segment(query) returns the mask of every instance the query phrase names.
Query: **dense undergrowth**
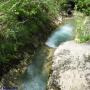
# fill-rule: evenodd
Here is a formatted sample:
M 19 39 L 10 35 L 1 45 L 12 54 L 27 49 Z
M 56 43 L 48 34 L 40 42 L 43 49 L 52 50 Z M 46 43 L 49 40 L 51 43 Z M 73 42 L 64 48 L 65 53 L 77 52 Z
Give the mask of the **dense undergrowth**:
M 89 41 L 90 39 L 90 16 L 86 16 L 85 14 L 79 12 L 75 12 L 75 20 L 76 28 L 75 32 L 76 30 L 75 41 L 79 43 L 83 43 Z
M 33 36 L 36 36 L 36 38 L 40 37 L 40 39 L 42 39 L 44 38 L 42 34 L 48 34 L 50 30 L 53 26 L 50 25 L 50 23 L 54 17 L 55 17 L 61 13 L 63 11 L 61 10 L 66 10 L 67 0 L 17 0 L 1 0 L 0 3 L 0 63 L 6 63 L 7 61 L 18 60 L 19 60 L 24 58 L 24 54 L 25 52 L 30 53 L 29 48 L 34 48 L 31 50 L 34 50 L 35 42 L 33 46 L 34 39 Z M 76 5 L 75 9 L 83 12 L 87 15 L 90 15 L 90 7 L 89 9 L 90 4 L 89 0 L 75 0 Z M 88 39 L 84 39 L 84 41 L 86 40 Z
M 90 40 L 90 26 L 89 28 L 90 24 L 90 0 L 75 0 L 75 10 L 80 11 L 78 12 L 83 12 L 81 13 L 76 12 L 76 17 L 75 15 L 76 21 L 76 36 L 75 40 L 78 42 L 82 43 L 86 42 Z
M 54 26 L 50 24 L 53 18 L 57 16 L 59 13 L 59 3 L 56 2 L 56 0 L 52 0 L 52 3 L 51 0 L 31 0 L 2 0 L 2 1 L 0 0 L 0 69 L 0 79 L 1 79 L 3 75 L 7 73 L 10 69 L 15 68 L 17 68 L 17 65 L 20 64 L 21 60 L 23 60 L 23 61 L 27 59 L 27 61 L 29 60 L 34 53 L 37 48 L 40 47 L 42 41 L 43 42 L 46 38 L 49 33 L 50 33 Z
M 90 0 L 75 0 L 76 6 L 76 10 L 77 10 L 84 13 L 85 14 L 89 16 L 90 14 Z
M 52 0 L 52 2 L 49 0 L 44 0 L 46 1 L 40 0 L 36 1 L 32 0 L 14 0 L 6 0 L 2 2 L 1 2 L 0 6 L 0 10 L 1 16 L 0 14 L 0 19 L 2 26 L 3 26 L 1 31 L 0 32 L 0 62 L 4 62 L 17 59 L 22 59 L 22 57 L 24 58 L 23 52 L 28 52 L 29 48 L 33 48 L 34 51 L 34 47 L 32 43 L 33 41 L 34 43 L 33 36 L 36 35 L 37 37 L 37 39 L 40 35 L 40 33 L 46 34 L 49 33 L 48 28 L 49 30 L 51 19 L 54 17 L 58 14 L 58 3 L 54 0 Z M 45 39 L 44 38 L 41 34 L 41 39 Z

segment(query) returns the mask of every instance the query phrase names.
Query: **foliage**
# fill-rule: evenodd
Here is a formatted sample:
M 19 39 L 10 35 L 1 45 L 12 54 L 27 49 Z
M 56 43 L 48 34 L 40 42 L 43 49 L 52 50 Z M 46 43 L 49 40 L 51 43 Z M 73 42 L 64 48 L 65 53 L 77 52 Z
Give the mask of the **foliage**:
M 65 9 L 66 7 L 67 0 L 17 0 L 0 0 L 0 62 L 4 62 L 17 59 L 17 58 L 20 59 L 24 58 L 24 52 L 28 52 L 26 51 L 29 50 L 31 44 L 33 41 L 34 43 L 33 38 L 34 33 L 37 37 L 38 39 L 38 35 L 44 30 L 44 32 L 48 33 L 48 32 L 45 27 L 45 26 L 48 27 L 50 22 L 51 22 L 52 18 L 56 17 L 60 12 L 60 11 Z M 90 5 L 89 0 L 84 0 L 84 3 L 83 0 L 77 0 L 76 3 L 77 10 L 85 12 L 86 14 L 90 14 L 90 8 L 87 6 Z M 79 25 L 80 29 L 80 34 L 82 29 Z M 89 38 L 85 36 L 86 39 L 85 40 Z M 82 6 L 81 4 L 82 2 Z
M 0 22 L 4 25 L 2 25 L 3 27 L 1 31 L 0 29 L 0 62 L 4 62 L 17 59 L 17 58 L 21 59 L 22 57 L 21 53 L 22 55 L 25 51 L 27 47 L 28 48 L 27 50 L 32 47 L 30 47 L 31 42 L 34 42 L 32 37 L 33 33 L 34 35 L 36 32 L 38 37 L 38 33 L 43 32 L 43 28 L 47 25 L 49 25 L 49 23 L 53 17 L 57 16 L 58 12 L 59 14 L 59 9 L 58 2 L 55 0 L 24 0 L 2 0 L 4 1 L 0 1 L 0 14 L 1 12 L 0 18 Z M 24 58 L 24 55 L 23 56 Z
M 77 42 L 81 42 L 82 43 L 90 40 L 90 29 L 89 31 L 90 23 L 90 18 L 89 20 L 90 17 L 84 15 L 84 14 L 76 12 L 75 18 L 76 26 L 76 35 L 75 39 Z
M 86 14 L 86 15 L 90 15 L 90 0 L 75 0 L 76 6 L 76 10 L 78 10 Z

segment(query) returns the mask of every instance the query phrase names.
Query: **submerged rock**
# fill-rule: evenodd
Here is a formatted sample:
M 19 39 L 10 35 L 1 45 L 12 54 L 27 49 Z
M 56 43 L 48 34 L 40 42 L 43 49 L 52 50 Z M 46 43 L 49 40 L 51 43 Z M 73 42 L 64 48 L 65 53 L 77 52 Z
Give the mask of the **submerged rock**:
M 52 70 L 52 74 L 50 76 L 48 83 L 48 90 L 90 90 L 90 45 L 89 43 L 83 44 L 78 44 L 73 41 L 69 41 L 67 42 L 66 42 L 59 46 L 56 50 L 54 54 L 53 61 Z

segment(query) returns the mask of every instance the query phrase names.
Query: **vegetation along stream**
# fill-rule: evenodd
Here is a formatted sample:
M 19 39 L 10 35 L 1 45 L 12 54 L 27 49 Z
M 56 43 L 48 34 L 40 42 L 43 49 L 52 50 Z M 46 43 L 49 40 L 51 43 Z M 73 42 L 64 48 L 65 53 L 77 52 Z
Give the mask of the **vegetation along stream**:
M 47 84 L 51 69 L 52 61 L 53 54 L 55 49 L 61 44 L 66 41 L 74 39 L 77 43 L 82 43 L 86 42 L 90 40 L 90 9 L 90 5 L 89 0 L 35 0 L 7 0 L 1 0 L 0 3 L 0 88 L 6 87 L 18 87 L 18 90 L 46 90 L 47 88 Z M 56 32 L 52 33 L 50 37 L 47 36 L 53 31 L 53 30 Z M 58 27 L 55 31 L 54 29 L 57 27 Z M 47 37 L 47 42 L 46 40 Z

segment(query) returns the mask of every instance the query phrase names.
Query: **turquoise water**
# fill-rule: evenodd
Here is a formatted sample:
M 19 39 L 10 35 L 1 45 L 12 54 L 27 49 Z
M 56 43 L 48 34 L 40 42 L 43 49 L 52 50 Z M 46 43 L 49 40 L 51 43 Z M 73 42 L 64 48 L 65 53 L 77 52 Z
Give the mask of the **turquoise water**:
M 20 80 L 21 80 L 21 83 L 19 87 L 19 90 L 46 90 L 47 82 L 49 74 L 49 66 L 50 68 L 49 62 L 49 58 L 52 57 L 52 54 L 49 53 L 53 53 L 53 50 L 48 48 L 49 47 L 43 46 L 42 48 L 37 50 L 36 54 L 35 54 L 31 64 L 29 65 L 26 71 L 22 76 Z
M 52 33 L 50 37 L 48 39 L 45 44 L 50 47 L 55 48 L 57 47 L 62 43 L 66 41 L 71 40 L 74 38 L 74 29 L 73 25 L 69 24 L 65 24 L 64 26 L 60 27 L 57 28 L 54 33 Z

